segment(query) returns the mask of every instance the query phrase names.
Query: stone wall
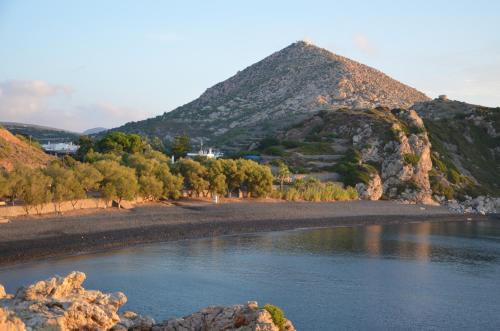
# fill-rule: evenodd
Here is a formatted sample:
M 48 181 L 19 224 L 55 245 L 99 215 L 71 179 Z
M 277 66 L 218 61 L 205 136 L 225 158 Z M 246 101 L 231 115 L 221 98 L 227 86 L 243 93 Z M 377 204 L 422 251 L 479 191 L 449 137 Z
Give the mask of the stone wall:
M 103 209 L 117 205 L 114 203 L 108 203 L 107 205 L 105 200 L 98 198 L 89 198 L 85 199 L 77 200 L 74 204 L 70 201 L 65 201 L 60 204 L 48 203 L 26 209 L 25 206 L 0 206 L 0 218 L 8 218 L 29 215 L 38 215 L 62 212 L 62 213 L 75 210 L 90 209 Z M 126 209 L 133 207 L 137 203 L 142 202 L 141 198 L 133 201 L 125 201 L 121 203 L 122 207 Z

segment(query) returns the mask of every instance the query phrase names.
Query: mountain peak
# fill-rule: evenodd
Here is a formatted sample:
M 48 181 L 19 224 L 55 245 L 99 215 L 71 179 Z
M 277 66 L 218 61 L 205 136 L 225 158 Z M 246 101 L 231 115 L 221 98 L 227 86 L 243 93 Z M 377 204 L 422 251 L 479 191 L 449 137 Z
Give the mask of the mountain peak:
M 162 116 L 144 122 L 132 123 L 120 129 L 138 133 L 159 135 L 165 138 L 171 138 L 178 134 L 188 134 L 194 138 L 231 144 L 241 140 L 247 143 L 254 139 L 274 133 L 321 110 L 327 109 L 334 110 L 340 108 L 370 108 L 380 106 L 399 108 L 411 107 L 414 103 L 430 100 L 424 94 L 391 78 L 377 70 L 302 40 L 294 43 L 272 54 L 260 61 L 240 71 L 232 77 L 209 88 L 197 99 Z

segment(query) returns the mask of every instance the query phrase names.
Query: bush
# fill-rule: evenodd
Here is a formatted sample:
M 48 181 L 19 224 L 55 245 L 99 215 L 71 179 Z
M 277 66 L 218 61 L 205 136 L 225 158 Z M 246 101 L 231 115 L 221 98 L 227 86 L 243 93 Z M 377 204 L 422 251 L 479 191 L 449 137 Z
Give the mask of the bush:
M 342 177 L 342 181 L 345 185 L 350 186 L 354 186 L 358 183 L 368 184 L 371 179 L 372 174 L 377 173 L 377 169 L 373 166 L 369 164 L 362 163 L 361 154 L 356 150 L 350 150 L 333 168 L 333 170 L 339 173 Z
M 260 150 L 264 150 L 272 146 L 275 146 L 280 145 L 280 141 L 277 138 L 273 137 L 266 137 L 260 141 L 258 148 Z
M 263 153 L 267 155 L 275 156 L 279 156 L 282 157 L 286 155 L 286 153 L 282 146 L 270 146 L 262 150 Z
M 407 153 L 403 155 L 404 159 L 404 160 L 407 165 L 417 166 L 420 159 L 421 158 L 417 155 L 413 153 Z
M 358 195 L 357 191 L 352 187 L 348 187 L 345 189 L 336 184 L 331 182 L 323 183 L 319 182 L 315 177 L 309 177 L 308 178 L 296 180 L 293 186 L 285 191 L 283 198 L 288 201 L 294 201 L 301 200 L 318 202 L 321 201 L 343 201 L 357 199 Z
M 285 317 L 284 313 L 282 309 L 276 306 L 270 304 L 266 304 L 264 307 L 265 310 L 269 312 L 272 318 L 274 324 L 281 330 L 283 330 L 285 325 Z

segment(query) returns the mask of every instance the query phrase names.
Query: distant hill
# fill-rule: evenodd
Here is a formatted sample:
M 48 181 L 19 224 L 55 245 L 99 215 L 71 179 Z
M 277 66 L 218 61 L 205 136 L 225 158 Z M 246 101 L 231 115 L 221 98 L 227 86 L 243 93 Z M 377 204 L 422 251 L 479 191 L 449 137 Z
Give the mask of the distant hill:
M 8 171 L 12 170 L 16 164 L 21 164 L 32 168 L 43 167 L 49 162 L 55 158 L 45 153 L 38 147 L 34 144 L 30 145 L 29 141 L 25 141 L 15 136 L 10 132 L 0 126 L 0 168 L 6 169 Z
M 271 135 L 324 109 L 355 108 L 371 108 L 379 106 L 386 106 L 390 108 L 409 107 L 415 103 L 430 100 L 426 95 L 393 79 L 379 71 L 305 42 L 299 41 L 244 69 L 232 77 L 208 89 L 198 99 L 155 118 L 129 123 L 114 130 L 151 136 L 157 136 L 169 140 L 180 134 L 187 134 L 195 140 L 202 140 L 213 145 L 229 147 L 244 147 L 266 136 Z
M 43 144 L 50 142 L 63 142 L 74 141 L 78 139 L 81 134 L 61 129 L 38 125 L 12 122 L 0 122 L 0 125 L 8 130 L 15 135 L 20 134 L 25 136 L 30 137 Z
M 95 128 L 92 128 L 84 131 L 83 134 L 84 135 L 91 135 L 95 134 L 102 133 L 108 130 L 107 128 L 99 127 Z

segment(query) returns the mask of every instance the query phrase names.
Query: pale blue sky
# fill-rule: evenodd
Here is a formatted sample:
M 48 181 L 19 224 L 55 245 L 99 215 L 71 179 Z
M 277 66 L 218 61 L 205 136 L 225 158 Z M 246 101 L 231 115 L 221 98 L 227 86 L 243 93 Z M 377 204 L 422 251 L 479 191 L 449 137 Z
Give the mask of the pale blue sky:
M 97 126 L 113 127 L 127 122 L 161 114 L 198 97 L 206 88 L 233 75 L 238 71 L 297 40 L 308 39 L 317 45 L 371 66 L 434 97 L 442 93 L 456 99 L 489 106 L 500 106 L 500 1 L 413 1 L 404 4 L 400 1 L 106 1 L 14 1 L 0 0 L 0 120 L 21 121 L 79 130 Z

